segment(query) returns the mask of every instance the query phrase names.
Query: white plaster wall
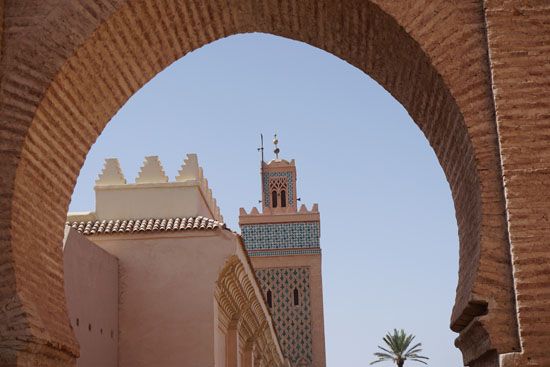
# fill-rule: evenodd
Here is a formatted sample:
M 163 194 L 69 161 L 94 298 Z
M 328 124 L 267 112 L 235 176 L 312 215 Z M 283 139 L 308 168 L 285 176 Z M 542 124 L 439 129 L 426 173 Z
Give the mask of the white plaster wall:
M 118 333 L 118 263 L 117 259 L 93 243 L 73 229 L 67 227 L 63 249 L 64 255 L 65 290 L 70 320 L 80 346 L 80 356 L 77 360 L 77 367 L 117 367 Z
M 147 184 L 106 187 L 96 187 L 96 216 L 101 219 L 129 219 L 183 217 L 205 216 L 216 219 L 208 207 L 198 186 L 188 186 L 176 183 L 170 183 L 169 185 Z
M 99 236 L 94 239 L 96 243 L 119 259 L 120 269 L 119 325 L 120 331 L 119 354 L 119 367 L 149 367 L 153 366 L 174 367 L 204 367 L 215 366 L 215 353 L 222 353 L 224 345 L 214 346 L 217 330 L 214 297 L 215 282 L 228 257 L 238 251 L 239 244 L 236 235 L 226 230 L 194 231 L 188 233 L 182 232 L 175 234 L 144 234 L 129 236 Z

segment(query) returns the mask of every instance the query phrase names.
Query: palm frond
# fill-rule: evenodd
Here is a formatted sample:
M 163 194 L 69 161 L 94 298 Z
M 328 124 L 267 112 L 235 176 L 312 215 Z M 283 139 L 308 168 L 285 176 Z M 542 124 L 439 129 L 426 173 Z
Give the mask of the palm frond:
M 370 362 L 370 366 L 371 365 L 381 362 L 387 361 L 387 359 L 379 359 L 377 360 L 376 360 L 372 362 Z
M 408 360 L 419 362 L 423 364 L 427 365 L 427 361 L 426 363 L 424 360 L 413 358 L 412 358 Z
M 384 358 L 392 360 L 394 359 L 394 356 L 390 354 L 384 353 L 374 353 L 375 356 L 379 358 Z
M 406 353 L 413 353 L 413 350 L 418 348 L 421 347 L 422 344 L 420 343 L 418 343 L 409 348 L 408 349 Z
M 415 337 L 415 336 L 411 334 L 406 336 L 405 336 L 403 340 L 403 344 L 402 347 L 403 351 L 406 351 L 409 347 L 409 346 Z M 404 330 L 401 330 L 402 334 L 405 335 L 405 334 Z
M 394 352 L 387 349 L 383 347 L 379 346 L 378 347 L 378 348 L 390 354 L 394 354 Z
M 393 332 L 388 332 L 382 339 L 385 345 L 384 347 L 379 345 L 378 348 L 384 352 L 375 352 L 374 356 L 378 359 L 370 363 L 370 365 L 384 361 L 390 361 L 394 362 L 408 360 L 422 363 L 427 365 L 426 361 L 430 358 L 418 354 L 422 352 L 421 343 L 417 343 L 412 346 L 415 336 L 411 334 L 407 334 L 403 329 L 393 329 Z

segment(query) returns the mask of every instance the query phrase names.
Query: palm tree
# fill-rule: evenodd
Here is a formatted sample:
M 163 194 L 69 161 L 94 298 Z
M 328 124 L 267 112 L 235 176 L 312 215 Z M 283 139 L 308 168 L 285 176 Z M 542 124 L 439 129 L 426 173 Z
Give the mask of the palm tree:
M 420 343 L 410 346 L 415 337 L 413 334 L 407 335 L 403 329 L 400 330 L 394 329 L 393 334 L 387 333 L 383 340 L 388 347 L 377 346 L 384 352 L 376 352 L 374 354 L 378 359 L 370 363 L 371 365 L 383 361 L 392 361 L 399 367 L 403 367 L 406 360 L 416 361 L 427 365 L 425 360 L 429 359 L 428 357 L 417 355 L 422 351 Z

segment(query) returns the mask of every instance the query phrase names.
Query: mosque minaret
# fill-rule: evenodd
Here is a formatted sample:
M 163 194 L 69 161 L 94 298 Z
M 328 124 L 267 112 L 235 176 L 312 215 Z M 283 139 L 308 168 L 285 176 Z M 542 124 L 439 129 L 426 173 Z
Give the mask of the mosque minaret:
M 261 163 L 262 207 L 261 214 L 255 207 L 248 213 L 241 207 L 239 221 L 243 240 L 268 306 L 271 312 L 284 355 L 289 359 L 293 367 L 325 367 L 325 352 L 320 234 L 320 214 L 316 203 L 309 211 L 304 204 L 298 207 L 296 162 L 279 158 L 280 151 L 276 134 L 273 143 L 276 158 L 266 163 L 263 158 L 263 146 Z

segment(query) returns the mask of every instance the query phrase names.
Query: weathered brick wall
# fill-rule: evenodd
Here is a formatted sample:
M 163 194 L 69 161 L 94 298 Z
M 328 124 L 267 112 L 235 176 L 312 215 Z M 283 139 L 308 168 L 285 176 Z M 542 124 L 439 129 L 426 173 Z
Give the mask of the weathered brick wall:
M 403 6 L 403 1 L 384 1 L 382 6 L 391 14 L 401 21 L 402 26 L 412 35 L 430 57 L 460 107 L 475 152 L 477 171 L 481 181 L 482 214 L 479 247 L 467 246 L 469 242 L 461 232 L 460 278 L 478 277 L 471 281 L 472 289 L 458 289 L 452 320 L 452 330 L 459 331 L 469 324 L 473 315 L 483 313 L 484 302 L 488 302 L 489 315 L 472 324 L 466 333 L 471 334 L 473 328 L 486 328 L 493 337 L 490 343 L 501 352 L 509 352 L 519 349 L 511 280 L 511 272 L 504 203 L 496 127 L 494 123 L 494 112 L 482 2 L 478 1 L 441 2 L 435 1 L 417 1 L 414 7 Z M 462 345 L 466 362 L 475 359 L 476 353 L 471 353 L 476 349 Z M 457 221 L 464 220 L 457 209 Z M 460 306 L 471 300 L 468 308 Z M 455 205 L 462 200 L 455 196 Z M 479 271 L 470 271 L 478 265 Z M 479 334 L 488 335 L 479 330 Z M 477 255 L 480 260 L 476 264 Z
M 496 113 L 502 160 L 502 168 L 506 197 L 508 222 L 513 260 L 521 342 L 523 355 L 514 357 L 514 364 L 524 366 L 550 366 L 550 360 L 550 1 L 489 0 L 485 1 L 487 24 L 487 29 Z
M 548 352 L 542 349 L 550 331 L 544 322 L 548 307 L 533 300 L 533 293 L 543 294 L 550 281 L 540 274 L 545 268 L 549 202 L 541 194 L 549 182 L 544 125 L 549 116 L 548 79 L 548 13 L 543 0 L 517 8 L 512 1 L 372 0 L 6 0 L 4 9 L 0 95 L 0 270 L 0 364 L 10 366 L 69 366 L 77 353 L 64 302 L 60 246 L 67 207 L 79 170 L 89 149 L 111 117 L 135 91 L 172 62 L 204 44 L 232 34 L 255 31 L 271 33 L 307 42 L 337 55 L 373 77 L 403 104 L 431 143 L 450 183 L 455 205 L 460 241 L 460 271 L 456 302 L 451 321 L 452 329 L 461 333 L 457 343 L 471 366 L 496 366 L 496 355 L 519 351 L 520 341 L 530 362 L 547 361 Z M 510 252 L 513 256 L 520 316 L 518 333 Z

